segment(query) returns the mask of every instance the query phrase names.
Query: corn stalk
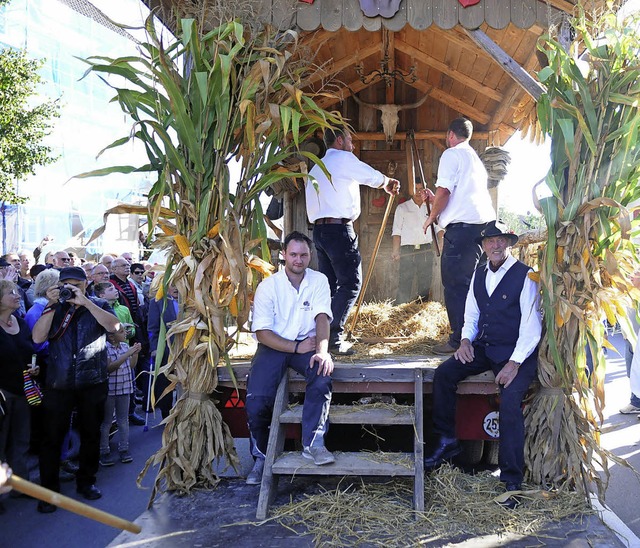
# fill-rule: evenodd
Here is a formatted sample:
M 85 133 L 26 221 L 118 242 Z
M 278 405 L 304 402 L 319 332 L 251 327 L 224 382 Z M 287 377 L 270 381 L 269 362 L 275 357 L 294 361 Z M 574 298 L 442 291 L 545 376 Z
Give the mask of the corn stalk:
M 547 486 L 567 486 L 587 493 L 595 489 L 603 498 L 609 475 L 609 461 L 623 462 L 600 446 L 600 426 L 603 420 L 605 361 L 603 347 L 613 348 L 606 340 L 605 322 L 619 324 L 628 340 L 635 339 L 626 311 L 640 297 L 629 281 L 639 263 L 630 239 L 631 217 L 627 205 L 640 197 L 640 146 L 637 139 L 640 126 L 640 42 L 637 21 L 618 22 L 612 10 L 597 19 L 588 19 L 581 13 L 573 23 L 577 35 L 568 53 L 552 36 L 543 36 L 538 45 L 549 64 L 539 72 L 539 78 L 548 89 L 538 102 L 538 116 L 544 132 L 552 137 L 552 167 L 545 180 L 553 195 L 540 201 L 548 230 L 547 240 L 540 263 L 540 283 L 544 315 L 545 332 L 539 352 L 539 378 L 542 388 L 526 411 L 527 438 L 525 451 L 530 481 Z M 586 365 L 589 352 L 593 359 L 593 368 Z M 598 465 L 605 471 L 602 477 L 598 471 Z
M 214 403 L 218 365 L 230 367 L 228 353 L 234 334 L 248 319 L 252 289 L 258 281 L 253 275 L 267 275 L 273 267 L 258 256 L 269 257 L 265 227 L 258 197 L 270 184 L 301 175 L 282 166 L 294 152 L 320 162 L 315 156 L 297 149 L 300 144 L 317 130 L 341 122 L 339 115 L 324 112 L 299 86 L 308 66 L 293 56 L 298 38 L 293 31 L 277 34 L 268 29 L 252 34 L 235 20 L 203 33 L 194 19 L 182 19 L 176 41 L 166 45 L 150 17 L 146 22 L 147 41 L 139 45 L 139 56 L 118 58 L 89 57 L 89 72 L 119 77 L 125 84 L 115 87 L 115 99 L 134 122 L 131 134 L 110 144 L 105 150 L 136 140 L 143 144 L 149 160 L 145 166 L 118 166 L 79 175 L 83 177 L 140 171 L 152 172 L 157 177 L 148 195 L 148 227 L 161 229 L 155 244 L 170 250 L 162 288 L 171 283 L 178 288 L 182 313 L 166 333 L 170 350 L 168 364 L 162 369 L 173 385 L 180 384 L 184 391 L 165 423 L 162 448 L 146 464 L 140 480 L 152 465 L 160 465 L 149 504 L 164 489 L 185 493 L 196 487 L 213 487 L 219 480 L 212 470 L 213 461 L 224 456 L 235 468 L 238 461 L 230 432 Z M 240 161 L 239 182 L 231 180 L 228 164 L 232 156 Z M 161 338 L 156 364 L 161 364 L 163 346 Z

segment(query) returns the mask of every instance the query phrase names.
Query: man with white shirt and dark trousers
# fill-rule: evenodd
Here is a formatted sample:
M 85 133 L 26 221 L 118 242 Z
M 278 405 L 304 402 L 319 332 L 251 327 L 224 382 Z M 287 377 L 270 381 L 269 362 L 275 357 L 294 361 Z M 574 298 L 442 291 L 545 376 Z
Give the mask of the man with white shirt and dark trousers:
M 331 316 L 331 301 L 329 285 L 325 275 L 308 268 L 311 257 L 311 239 L 298 232 L 292 232 L 284 240 L 284 268 L 261 282 L 257 287 L 253 304 L 252 327 L 259 344 L 253 359 L 247 384 L 246 409 L 250 432 L 251 452 L 255 460 L 254 466 L 245 483 L 256 486 L 261 483 L 272 415 L 277 389 L 289 366 L 306 378 L 306 388 L 302 419 L 303 456 L 318 465 L 333 463 L 335 457 L 324 447 L 324 437 L 328 428 L 328 416 L 332 393 L 331 374 L 334 366 L 328 347 Z
M 481 248 L 475 242 L 488 223 L 497 218 L 487 186 L 487 172 L 481 160 L 469 143 L 473 130 L 472 122 L 465 118 L 457 118 L 450 125 L 446 135 L 447 149 L 443 153 L 439 162 L 435 196 L 430 190 L 425 190 L 425 197 L 431 201 L 431 213 L 422 227 L 426 233 L 429 226 L 436 223 L 444 230 L 441 270 L 445 304 L 452 333 L 446 343 L 434 347 L 433 351 L 437 354 L 451 354 L 459 347 L 464 316 L 465 299 L 473 273 L 481 257 Z
M 433 253 L 431 247 L 432 237 L 431 230 L 425 233 L 422 228 L 427 216 L 427 211 L 424 196 L 424 184 L 416 180 L 414 196 L 396 207 L 392 231 L 393 245 L 391 258 L 395 262 L 399 262 L 399 279 L 396 303 L 401 304 L 409 302 L 420 296 L 424 300 L 428 299 L 432 280 L 433 260 Z M 413 280 L 416 279 L 416 291 L 412 293 Z
M 461 344 L 452 357 L 440 365 L 435 372 L 433 386 L 433 431 L 440 437 L 437 446 L 425 459 L 425 468 L 431 469 L 456 456 L 461 450 L 455 435 L 456 392 L 458 383 L 468 377 L 492 370 L 500 390 L 499 419 L 499 456 L 500 478 L 506 485 L 507 492 L 521 489 L 524 469 L 524 422 L 522 410 L 522 401 L 537 372 L 537 347 L 541 336 L 542 326 L 538 297 L 538 285 L 528 276 L 531 268 L 511 256 L 510 249 L 519 240 L 516 235 L 509 232 L 501 222 L 491 222 L 476 241 L 482 247 L 488 258 L 489 263 L 476 269 L 467 295 Z M 511 497 L 504 504 L 510 508 L 517 506 L 517 500 Z
M 313 166 L 306 183 L 306 205 L 309 222 L 314 224 L 313 239 L 318 255 L 318 268 L 328 279 L 331 290 L 331 308 L 333 317 L 329 342 L 330 351 L 342 355 L 354 353 L 344 345 L 342 337 L 347 317 L 359 293 L 362 282 L 361 259 L 353 223 L 361 214 L 360 185 L 384 189 L 388 194 L 396 195 L 400 187 L 399 181 L 388 177 L 358 159 L 353 153 L 352 135 L 347 128 L 334 128 L 325 130 L 324 139 L 327 151 L 322 161 L 331 176 L 331 181 L 319 166 Z

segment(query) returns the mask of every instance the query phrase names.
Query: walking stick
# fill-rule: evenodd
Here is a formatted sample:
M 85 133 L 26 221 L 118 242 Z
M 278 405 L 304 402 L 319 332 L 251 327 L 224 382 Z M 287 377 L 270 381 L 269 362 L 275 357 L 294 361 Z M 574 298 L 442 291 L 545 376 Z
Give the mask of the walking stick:
M 7 484 L 17 491 L 80 515 L 110 526 L 137 534 L 141 532 L 141 526 L 83 503 L 69 497 L 65 496 L 23 479 L 13 474 L 7 479 Z
M 420 158 L 415 140 L 415 135 L 413 130 L 409 130 L 407 135 L 413 154 L 414 163 L 417 163 L 419 170 L 421 179 L 425 188 L 427 188 L 427 182 L 425 178 L 422 162 Z M 440 251 L 434 226 L 431 223 L 430 227 L 435 251 L 437 256 L 440 257 Z M 431 215 L 431 209 L 428 198 L 425 202 L 428 215 Z
M 364 298 L 365 292 L 373 272 L 373 269 L 381 241 L 384 234 L 385 227 L 394 201 L 395 196 L 391 194 L 386 208 L 378 236 L 373 249 L 372 256 L 363 284 L 363 285 L 357 300 L 356 307 L 350 327 L 347 334 L 347 339 L 351 338 L 358 318 L 360 308 Z
M 153 375 L 155 367 L 155 357 L 150 357 L 149 374 L 147 390 L 147 394 L 145 414 L 145 423 L 143 428 L 143 432 L 148 432 L 148 419 L 150 411 L 152 386 L 154 380 Z

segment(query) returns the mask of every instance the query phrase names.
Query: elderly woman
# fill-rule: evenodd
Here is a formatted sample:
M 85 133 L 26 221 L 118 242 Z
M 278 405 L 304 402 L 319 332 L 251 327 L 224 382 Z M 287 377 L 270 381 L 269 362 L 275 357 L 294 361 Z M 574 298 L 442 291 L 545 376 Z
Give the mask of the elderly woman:
M 25 316 L 25 320 L 31 330 L 41 315 L 48 302 L 46 295 L 47 290 L 52 287 L 58 285 L 59 278 L 60 274 L 59 270 L 53 269 L 46 269 L 38 273 L 33 284 L 34 290 L 34 300 L 32 305 Z M 44 342 L 39 350 L 43 350 L 48 346 L 48 342 Z
M 30 329 L 24 320 L 14 315 L 20 305 L 20 296 L 17 286 L 8 280 L 0 280 L 0 357 L 0 388 L 6 400 L 7 413 L 0 427 L 0 461 L 7 461 L 16 473 L 23 478 L 28 478 L 27 456 L 30 438 L 30 411 L 24 391 L 23 371 L 27 368 L 34 377 L 39 374 L 39 366 L 30 366 L 33 349 Z

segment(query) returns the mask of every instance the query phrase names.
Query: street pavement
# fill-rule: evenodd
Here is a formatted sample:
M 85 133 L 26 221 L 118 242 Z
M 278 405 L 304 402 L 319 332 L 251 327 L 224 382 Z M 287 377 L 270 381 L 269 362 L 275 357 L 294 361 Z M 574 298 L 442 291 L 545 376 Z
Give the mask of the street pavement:
M 238 526 L 238 522 L 254 520 L 259 487 L 247 487 L 232 470 L 225 472 L 226 478 L 216 490 L 196 492 L 193 496 L 181 498 L 165 495 L 148 511 L 149 489 L 156 472 L 150 471 L 143 483 L 146 489 L 136 488 L 135 481 L 146 459 L 160 447 L 162 430 L 157 417 L 151 419 L 152 428 L 131 427 L 131 450 L 135 461 L 131 464 L 117 464 L 99 471 L 97 484 L 103 492 L 103 498 L 88 504 L 142 525 L 143 531 L 140 535 L 125 533 L 60 509 L 53 514 L 43 515 L 36 512 L 36 501 L 20 498 L 5 499 L 6 513 L 0 516 L 0 547 L 101 547 L 105 546 L 170 548 L 193 546 L 226 546 L 230 544 L 251 547 L 313 547 L 311 539 L 273 523 L 260 526 Z M 608 521 L 613 522 L 619 516 L 626 539 L 623 543 L 594 517 L 586 527 L 592 535 L 555 541 L 544 538 L 545 546 L 625 546 L 640 547 L 640 512 L 638 506 L 640 483 L 634 472 L 613 462 L 610 467 L 611 478 L 605 504 L 612 512 L 605 512 Z M 636 415 L 622 415 L 617 411 L 629 401 L 629 387 L 623 357 L 610 350 L 607 360 L 606 395 L 602 442 L 604 446 L 640 470 L 640 421 Z M 490 538 L 467 540 L 462 546 L 525 546 L 538 545 L 535 539 Z M 287 502 L 289 496 L 305 489 L 305 484 L 282 483 L 276 504 Z M 252 466 L 246 439 L 239 439 L 236 446 L 242 461 L 241 474 L 246 474 Z M 63 494 L 82 500 L 75 492 L 74 483 L 63 483 Z M 614 335 L 610 341 L 622 350 L 623 344 L 620 335 Z M 31 480 L 37 480 L 37 462 L 32 458 Z M 561 529 L 556 537 L 563 537 Z

